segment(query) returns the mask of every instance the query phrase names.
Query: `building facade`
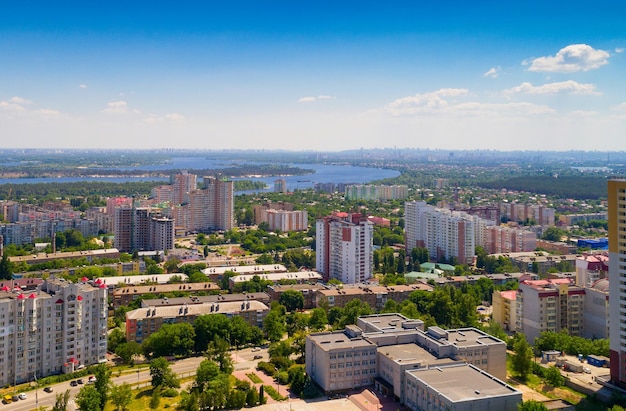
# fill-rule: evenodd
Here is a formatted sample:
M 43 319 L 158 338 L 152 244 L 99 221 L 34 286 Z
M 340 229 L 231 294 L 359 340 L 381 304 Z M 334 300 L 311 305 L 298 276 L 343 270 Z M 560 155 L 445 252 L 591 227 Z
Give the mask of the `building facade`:
M 611 285 L 609 293 L 609 320 L 611 325 L 609 333 L 610 347 L 610 370 L 611 380 L 622 388 L 626 388 L 626 306 L 625 302 L 626 296 L 626 179 L 617 179 L 608 181 L 608 209 L 609 243 L 609 281 Z
M 334 278 L 346 284 L 363 283 L 373 276 L 373 225 L 363 214 L 336 213 L 332 215 L 316 221 L 316 268 L 318 272 L 322 273 L 326 281 Z
M 61 280 L 49 279 L 39 285 L 37 290 L 24 292 L 20 289 L 11 289 L 5 286 L 0 292 L 0 384 L 4 386 L 31 381 L 37 378 L 59 373 L 72 372 L 79 366 L 86 366 L 106 361 L 107 341 L 107 287 L 94 287 L 85 283 L 74 284 Z

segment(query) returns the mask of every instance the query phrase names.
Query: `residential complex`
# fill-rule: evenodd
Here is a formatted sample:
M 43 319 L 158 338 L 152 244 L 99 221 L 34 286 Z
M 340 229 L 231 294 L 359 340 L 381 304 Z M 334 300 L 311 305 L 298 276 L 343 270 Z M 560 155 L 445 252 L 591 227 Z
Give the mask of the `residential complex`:
M 568 279 L 554 279 L 552 280 L 540 280 L 522 281 L 519 286 L 516 300 L 516 331 L 524 333 L 528 341 L 532 342 L 541 332 L 548 331 L 559 332 L 564 329 L 571 336 L 583 336 L 584 320 L 583 316 L 585 301 L 585 289 L 574 284 Z
M 506 376 L 506 347 L 505 343 L 481 331 L 471 328 L 452 330 L 444 330 L 438 327 L 430 327 L 425 331 L 423 321 L 408 319 L 398 313 L 359 317 L 356 325 L 347 326 L 345 331 L 308 334 L 306 341 L 306 372 L 326 392 L 342 391 L 374 384 L 378 390 L 414 410 L 431 409 L 445 409 L 458 410 L 481 409 L 516 410 L 522 394 L 502 381 Z
M 174 220 L 162 215 L 162 210 L 149 208 L 137 208 L 125 205 L 115 209 L 114 236 L 114 244 L 119 250 L 124 252 L 154 250 L 162 251 L 174 249 Z
M 555 226 L 555 209 L 539 205 L 512 203 L 501 202 L 499 205 L 501 216 L 509 220 L 524 223 L 529 222 L 533 222 L 538 225 L 547 226 Z
M 408 197 L 408 186 L 404 185 L 349 185 L 345 187 L 345 196 L 346 200 L 361 200 L 374 201 L 379 200 L 383 201 L 387 200 L 404 199 Z
M 69 283 L 64 280 L 50 279 L 38 285 L 35 290 L 25 291 L 20 288 L 11 288 L 5 285 L 0 291 L 0 358 L 0 385 L 5 386 L 29 381 L 49 375 L 74 371 L 79 366 L 86 366 L 106 361 L 107 341 L 107 314 L 108 304 L 106 287 L 94 287 L 86 283 Z
M 362 283 L 372 277 L 373 273 L 373 225 L 364 214 L 351 213 L 337 212 L 316 221 L 316 270 L 323 274 L 325 280 L 336 279 L 346 284 Z
M 429 252 L 431 258 L 440 261 L 444 259 L 448 260 L 453 259 L 462 264 L 471 264 L 474 258 L 475 240 L 474 217 L 464 213 L 433 207 L 422 201 L 405 202 L 405 225 L 406 247 L 408 254 L 414 247 L 425 247 Z
M 622 388 L 626 388 L 626 263 L 626 179 L 617 179 L 608 181 L 608 209 L 609 243 L 609 280 L 611 284 L 609 295 L 610 302 L 609 311 L 609 319 L 611 326 L 609 331 L 610 349 L 610 370 L 611 380 Z

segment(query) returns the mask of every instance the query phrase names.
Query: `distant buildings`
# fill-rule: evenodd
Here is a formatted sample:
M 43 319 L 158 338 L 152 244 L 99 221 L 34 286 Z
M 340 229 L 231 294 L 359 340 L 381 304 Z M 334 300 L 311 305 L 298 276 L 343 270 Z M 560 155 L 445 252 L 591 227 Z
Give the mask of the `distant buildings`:
M 3 331 L 0 337 L 0 385 L 5 386 L 24 382 L 54 374 L 72 372 L 79 366 L 86 366 L 106 361 L 107 343 L 107 316 L 108 304 L 106 287 L 94 287 L 85 283 L 74 284 L 61 280 L 49 279 L 38 285 L 37 290 L 25 291 L 4 286 L 0 291 L 0 327 Z
M 499 205 L 500 213 L 502 217 L 512 221 L 525 223 L 528 222 L 533 222 L 538 225 L 547 226 L 555 226 L 555 209 L 539 205 L 512 203 L 501 202 Z
M 256 224 L 267 222 L 270 231 L 278 230 L 287 232 L 290 231 L 303 231 L 308 229 L 308 214 L 306 210 L 302 210 L 294 211 L 293 204 L 282 202 L 273 203 L 269 202 L 262 205 L 254 206 L 253 211 Z
M 122 206 L 115 209 L 114 240 L 115 247 L 124 252 L 155 250 L 160 251 L 170 250 L 174 248 L 174 220 L 170 218 L 163 216 L 160 209 L 142 208 L 137 208 L 126 206 Z
M 356 200 L 379 201 L 402 199 L 408 198 L 408 187 L 405 185 L 349 185 L 345 187 L 345 196 L 346 200 Z
M 362 283 L 372 277 L 373 273 L 373 224 L 362 214 L 352 214 L 341 212 L 337 212 L 329 216 L 316 220 L 316 268 L 318 272 L 322 273 L 326 281 L 333 278 L 347 284 Z
M 286 179 L 276 179 L 274 182 L 274 192 L 281 193 L 287 193 L 287 184 Z
M 474 221 L 472 216 L 462 212 L 456 212 L 431 206 L 422 201 L 405 202 L 405 225 L 406 247 L 408 254 L 414 247 L 424 247 L 428 249 L 431 258 L 440 261 L 454 259 L 460 264 L 471 264 L 474 258 L 475 240 Z

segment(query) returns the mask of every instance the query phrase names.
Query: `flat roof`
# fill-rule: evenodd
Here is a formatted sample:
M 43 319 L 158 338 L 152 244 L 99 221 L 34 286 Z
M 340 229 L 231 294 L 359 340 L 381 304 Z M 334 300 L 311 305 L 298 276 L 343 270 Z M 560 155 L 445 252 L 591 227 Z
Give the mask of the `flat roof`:
M 350 338 L 344 331 L 339 331 L 337 332 L 327 333 L 309 334 L 308 338 L 315 342 L 318 347 L 325 351 L 329 351 L 333 349 L 360 348 L 376 348 L 376 346 L 361 337 Z
M 222 275 L 226 272 L 234 272 L 240 274 L 259 274 L 269 272 L 286 272 L 287 270 L 285 266 L 281 264 L 270 264 L 266 265 L 260 265 L 242 266 L 236 265 L 216 267 L 209 267 L 201 271 L 206 275 Z M 190 262 L 190 264 L 194 264 L 196 262 Z
M 170 274 L 161 274 L 141 275 L 119 276 L 104 277 L 100 277 L 94 281 L 101 280 L 99 281 L 107 286 L 116 286 L 120 283 L 124 283 L 128 285 L 141 284 L 141 283 L 152 282 L 159 284 L 164 284 L 168 282 L 170 278 L 176 276 L 180 277 L 182 281 L 186 281 L 188 277 L 186 274 L 180 273 L 174 273 Z
M 295 280 L 317 281 L 323 279 L 322 275 L 314 271 L 299 271 L 297 272 L 275 272 L 269 273 L 263 272 L 259 272 L 252 274 L 244 274 L 231 277 L 230 280 L 235 283 L 248 281 L 252 280 L 256 276 L 263 280 L 274 281 L 278 281 L 283 279 L 290 280 Z
M 145 285 L 141 285 L 127 286 L 118 288 L 113 291 L 114 296 L 129 294 L 130 295 L 139 295 L 149 293 L 154 293 L 177 292 L 175 291 L 186 292 L 200 291 L 207 290 L 219 290 L 220 288 L 217 284 L 208 282 L 203 283 L 193 283 L 171 284 Z
M 208 314 L 230 314 L 248 311 L 264 311 L 270 309 L 262 302 L 255 300 L 244 302 L 229 302 L 211 303 L 187 305 L 171 305 L 141 308 L 127 312 L 126 317 L 127 320 L 141 320 L 149 318 L 172 318 L 190 316 L 196 316 Z
M 448 330 L 448 341 L 453 344 L 460 347 L 471 346 L 478 344 L 500 344 L 502 341 L 494 337 L 479 330 L 471 328 L 466 328 L 468 329 Z
M 383 356 L 401 365 L 406 364 L 411 364 L 423 366 L 432 365 L 443 365 L 457 362 L 449 357 L 439 358 L 436 357 L 425 349 L 414 343 L 407 343 L 409 344 L 404 344 L 384 346 L 377 348 L 378 352 Z
M 213 303 L 220 303 L 242 301 L 250 301 L 254 300 L 259 301 L 265 301 L 269 302 L 270 298 L 266 293 L 260 292 L 258 293 L 245 293 L 217 295 L 196 296 L 161 298 L 142 300 L 142 307 L 172 305 L 194 304 Z
M 468 364 L 463 364 L 412 370 L 407 372 L 423 384 L 431 388 L 450 400 L 452 402 L 472 401 L 478 399 L 508 395 L 519 395 L 521 399 L 521 392 L 511 386 L 479 369 Z
M 378 331 L 382 332 L 389 331 L 401 331 L 414 329 L 417 327 L 415 326 L 407 328 L 403 327 L 403 324 L 410 323 L 423 324 L 423 321 L 418 319 L 410 319 L 398 313 L 390 313 L 386 314 L 378 314 L 362 316 L 357 319 L 357 324 L 362 323 L 366 324 L 369 329 L 365 329 L 362 331 L 369 333 Z

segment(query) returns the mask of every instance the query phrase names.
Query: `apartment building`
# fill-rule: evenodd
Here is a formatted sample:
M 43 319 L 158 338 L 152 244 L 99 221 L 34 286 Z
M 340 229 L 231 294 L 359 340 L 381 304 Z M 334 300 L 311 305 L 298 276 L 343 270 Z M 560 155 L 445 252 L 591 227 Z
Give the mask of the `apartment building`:
M 163 324 L 188 323 L 193 323 L 197 316 L 213 314 L 222 314 L 228 317 L 239 316 L 252 326 L 262 327 L 263 320 L 269 311 L 269 307 L 261 302 L 254 300 L 247 301 L 221 302 L 194 304 L 170 305 L 149 306 L 126 312 L 126 337 L 128 341 L 135 341 L 140 343 L 160 329 Z
M 492 296 L 492 316 L 493 320 L 502 326 L 506 331 L 515 331 L 517 322 L 516 314 L 517 310 L 516 306 L 517 290 L 510 290 L 508 291 L 495 291 Z
M 410 294 L 418 290 L 427 291 L 432 291 L 433 287 L 427 284 L 421 283 L 406 285 L 380 286 L 365 284 L 350 286 L 345 285 L 341 287 L 326 287 L 319 289 L 315 292 L 315 306 L 318 307 L 326 306 L 331 307 L 343 307 L 349 302 L 355 299 L 358 299 L 368 304 L 373 310 L 378 311 L 383 309 L 388 300 L 392 300 L 399 303 L 409 298 Z
M 499 205 L 501 216 L 506 218 L 509 220 L 523 223 L 532 221 L 539 225 L 546 226 L 555 226 L 555 209 L 539 205 L 512 203 L 501 202 Z
M 326 289 L 326 286 L 320 283 L 314 284 L 304 283 L 306 284 L 293 284 L 283 285 L 277 284 L 269 286 L 268 285 L 267 292 L 272 302 L 276 301 L 276 302 L 280 301 L 281 295 L 286 291 L 291 290 L 296 291 L 302 294 L 304 298 L 304 309 L 306 310 L 316 308 L 316 291 Z
M 516 252 L 527 252 L 534 251 L 537 247 L 537 238 L 536 233 L 531 231 L 514 227 L 502 226 L 490 226 L 485 227 L 487 240 L 486 239 L 485 250 L 490 254 Z
M 577 224 L 581 222 L 587 222 L 595 220 L 607 220 L 608 215 L 604 212 L 599 213 L 575 214 L 559 215 L 559 222 L 563 225 L 569 226 Z
M 462 212 L 452 211 L 431 206 L 422 201 L 405 202 L 405 225 L 406 247 L 408 254 L 414 247 L 424 247 L 428 249 L 431 258 L 440 261 L 454 259 L 461 264 L 471 264 L 474 258 L 475 240 L 475 232 L 474 217 Z
M 505 343 L 481 331 L 472 328 L 448 330 L 433 326 L 424 331 L 424 323 L 419 320 L 410 320 L 399 314 L 383 314 L 359 317 L 356 325 L 349 325 L 342 331 L 309 334 L 306 340 L 306 372 L 326 392 L 342 391 L 374 384 L 375 389 L 385 396 L 393 396 L 396 400 L 414 410 L 435 409 L 427 404 L 434 405 L 434 399 L 450 409 L 464 410 L 473 405 L 471 399 L 496 409 L 515 410 L 521 399 L 521 393 L 503 382 L 506 375 L 505 363 L 506 353 Z M 440 374 L 431 375 L 431 373 L 445 373 L 444 379 Z M 445 381 L 456 381 L 447 385 Z
M 217 292 L 221 290 L 217 284 L 208 282 L 204 283 L 165 284 L 149 285 L 139 285 L 119 287 L 114 289 L 111 293 L 112 300 L 114 309 L 127 305 L 143 296 L 150 295 L 158 295 L 164 293 L 180 293 Z
M 332 278 L 337 279 L 345 284 L 363 283 L 373 276 L 373 224 L 367 220 L 366 216 L 356 213 L 352 214 L 337 212 L 316 221 L 316 268 L 324 277 L 326 281 Z
M 273 202 L 269 201 L 265 203 L 260 205 L 253 206 L 254 220 L 255 224 L 259 224 L 266 221 L 265 213 L 269 210 L 286 211 L 294 211 L 294 206 L 292 203 L 280 201 L 278 202 Z
M 349 185 L 345 187 L 345 196 L 346 200 L 353 200 L 382 201 L 407 198 L 408 194 L 408 186 L 404 185 Z
M 582 336 L 584 327 L 583 315 L 585 303 L 585 290 L 581 287 L 577 286 L 569 279 L 553 279 L 551 280 L 533 280 L 520 282 L 516 299 L 516 331 L 524 333 L 528 341 L 532 342 L 542 332 L 546 331 L 559 332 L 565 329 L 571 336 Z
M 276 179 L 274 182 L 274 190 L 272 191 L 279 193 L 287 193 L 287 184 L 286 179 Z
M 304 231 L 308 229 L 308 214 L 306 210 L 290 211 L 269 209 L 261 212 L 260 218 L 261 222 L 267 222 L 269 230 L 272 231 L 279 230 L 284 232 L 295 231 Z
M 609 257 L 608 253 L 604 252 L 603 253 L 585 254 L 578 256 L 575 261 L 576 263 L 576 284 L 580 286 L 589 287 L 594 283 L 601 279 L 608 279 L 609 273 Z
M 610 370 L 611 380 L 620 387 L 626 388 L 626 302 L 626 253 L 626 197 L 626 179 L 616 179 L 608 182 L 609 267 L 609 279 L 611 286 L 609 292 L 609 319 L 611 326 L 609 331 L 610 349 Z
M 53 374 L 71 372 L 77 367 L 95 364 L 106 360 L 107 340 L 107 288 L 94 287 L 85 283 L 70 283 L 63 280 L 49 279 L 40 284 L 36 290 L 24 292 L 20 289 L 11 289 L 5 285 L 0 291 L 0 383 L 4 386 L 28 381 Z
M 591 339 L 603 338 L 604 339 L 609 338 L 610 321 L 609 320 L 609 283 L 608 279 L 599 279 L 588 287 L 585 287 L 585 297 L 583 317 L 583 337 Z
M 170 250 L 174 248 L 174 220 L 170 218 L 163 216 L 160 209 L 144 208 L 138 208 L 126 206 L 120 206 L 115 211 L 114 236 L 114 245 L 121 251 L 127 252 L 136 251 L 154 250 L 161 251 Z

